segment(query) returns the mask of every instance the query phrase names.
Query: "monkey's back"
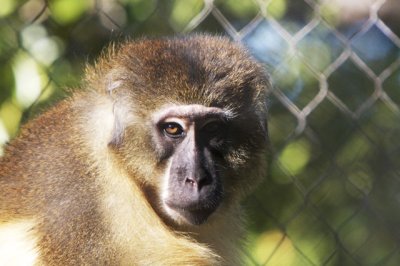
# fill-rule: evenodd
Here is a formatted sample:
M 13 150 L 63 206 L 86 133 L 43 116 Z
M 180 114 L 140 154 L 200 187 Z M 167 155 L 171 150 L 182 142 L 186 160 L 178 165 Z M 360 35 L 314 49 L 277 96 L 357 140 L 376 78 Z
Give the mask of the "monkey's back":
M 71 100 L 65 100 L 22 127 L 19 137 L 13 140 L 5 149 L 5 156 L 0 159 L 0 237 L 8 231 L 22 236 L 20 245 L 24 246 L 28 243 L 27 248 L 40 249 L 42 254 L 49 253 L 55 261 L 43 261 L 49 263 L 61 262 L 69 254 L 79 254 L 83 257 L 89 253 L 92 261 L 85 260 L 86 263 L 106 263 L 110 261 L 107 244 L 107 228 L 101 226 L 102 219 L 96 195 L 99 193 L 95 177 L 95 169 L 87 159 L 81 156 L 86 150 L 81 142 L 81 133 L 77 122 L 80 117 L 75 115 L 77 111 Z M 72 264 L 83 261 L 77 256 L 75 262 L 69 255 L 68 264 Z M 86 243 L 91 243 L 90 248 Z M 101 254 L 107 254 L 107 258 Z

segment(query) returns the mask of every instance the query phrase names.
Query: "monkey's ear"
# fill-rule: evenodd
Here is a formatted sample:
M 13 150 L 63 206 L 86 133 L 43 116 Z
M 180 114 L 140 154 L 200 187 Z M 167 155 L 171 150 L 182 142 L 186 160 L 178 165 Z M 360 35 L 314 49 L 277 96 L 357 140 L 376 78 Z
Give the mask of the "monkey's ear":
M 109 147 L 113 147 L 114 148 L 118 147 L 122 143 L 124 135 L 125 126 L 122 122 L 117 111 L 116 110 L 116 103 L 114 102 L 113 106 L 114 122 L 111 138 L 108 144 Z
M 114 93 L 114 91 L 121 87 L 124 81 L 125 71 L 124 69 L 114 69 L 107 73 L 105 80 L 105 87 L 106 93 L 107 93 L 112 97 Z
M 108 144 L 111 147 L 115 147 L 119 146 L 122 142 L 124 134 L 125 126 L 124 122 L 122 118 L 125 112 L 124 110 L 123 101 L 120 97 L 118 90 L 122 87 L 124 82 L 123 75 L 123 70 L 114 69 L 107 75 L 105 87 L 106 92 L 110 98 L 112 102 L 112 108 L 114 123 L 112 131 L 112 135 L 110 140 Z

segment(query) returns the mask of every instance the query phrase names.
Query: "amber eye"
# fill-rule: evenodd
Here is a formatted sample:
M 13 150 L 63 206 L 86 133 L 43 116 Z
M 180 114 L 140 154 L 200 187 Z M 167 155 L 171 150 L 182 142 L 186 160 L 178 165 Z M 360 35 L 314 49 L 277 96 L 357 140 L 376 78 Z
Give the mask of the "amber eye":
M 178 138 L 183 136 L 184 135 L 184 131 L 181 125 L 177 123 L 173 122 L 169 122 L 171 123 L 167 123 L 163 124 L 162 128 L 166 136 L 173 138 Z

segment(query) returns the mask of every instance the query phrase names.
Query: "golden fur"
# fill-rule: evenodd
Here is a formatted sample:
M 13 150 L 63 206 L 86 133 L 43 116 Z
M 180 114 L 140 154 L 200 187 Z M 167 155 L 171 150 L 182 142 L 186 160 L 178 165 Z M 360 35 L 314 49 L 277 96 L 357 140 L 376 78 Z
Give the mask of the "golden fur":
M 238 202 L 253 189 L 265 172 L 265 155 L 267 144 L 265 99 L 268 82 L 262 69 L 241 47 L 223 38 L 200 35 L 181 39 L 143 40 L 110 47 L 94 66 L 88 68 L 82 90 L 78 90 L 70 96 L 22 127 L 20 134 L 6 148 L 4 157 L 0 159 L 0 240 L 9 233 L 14 234 L 21 242 L 23 254 L 18 255 L 21 260 L 25 258 L 39 265 L 240 265 L 240 248 L 243 236 L 242 215 Z M 155 181 L 164 175 L 166 164 L 155 161 L 150 139 L 146 134 L 152 115 L 163 106 L 194 104 L 208 106 L 219 105 L 249 129 L 242 134 L 253 134 L 236 145 L 226 157 L 228 162 L 225 183 L 224 202 L 204 224 L 197 226 L 173 224 L 159 209 L 160 182 Z

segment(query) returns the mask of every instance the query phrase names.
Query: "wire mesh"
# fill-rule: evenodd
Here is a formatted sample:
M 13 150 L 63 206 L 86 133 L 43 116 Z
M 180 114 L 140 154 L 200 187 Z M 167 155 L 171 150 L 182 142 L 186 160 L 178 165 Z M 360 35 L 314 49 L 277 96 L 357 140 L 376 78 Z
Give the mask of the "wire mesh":
M 0 12 L 0 142 L 4 143 L 15 135 L 21 122 L 39 110 L 65 95 L 66 88 L 78 86 L 84 64 L 93 60 L 108 42 L 130 36 L 134 38 L 146 35 L 169 35 L 177 33 L 206 32 L 228 35 L 234 40 L 245 44 L 258 60 L 265 64 L 274 82 L 274 87 L 270 93 L 270 107 L 269 126 L 273 151 L 268 176 L 255 194 L 246 201 L 245 206 L 249 214 L 249 243 L 245 253 L 246 265 L 398 265 L 400 261 L 399 245 L 400 241 L 400 145 L 398 138 L 400 130 L 400 3 L 396 0 L 325 1 L 321 0 L 165 0 L 130 0 L 56 1 L 34 0 L 22 1 L 4 0 Z

